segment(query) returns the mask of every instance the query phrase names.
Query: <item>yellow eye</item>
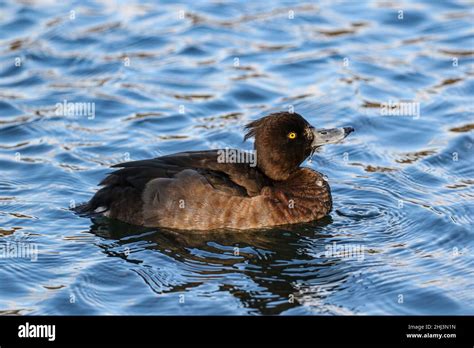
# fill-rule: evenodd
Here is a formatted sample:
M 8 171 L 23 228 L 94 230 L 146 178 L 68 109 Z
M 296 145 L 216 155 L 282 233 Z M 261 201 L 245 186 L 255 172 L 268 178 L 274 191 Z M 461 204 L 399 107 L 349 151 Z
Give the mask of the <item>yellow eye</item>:
M 295 132 L 291 132 L 289 133 L 288 133 L 287 137 L 290 139 L 295 139 L 297 135 Z

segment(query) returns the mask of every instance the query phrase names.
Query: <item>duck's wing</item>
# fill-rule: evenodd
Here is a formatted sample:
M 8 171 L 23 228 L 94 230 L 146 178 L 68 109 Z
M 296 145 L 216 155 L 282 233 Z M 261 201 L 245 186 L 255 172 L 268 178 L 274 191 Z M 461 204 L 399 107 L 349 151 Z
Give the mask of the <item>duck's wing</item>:
M 185 169 L 195 169 L 204 176 L 212 183 L 216 184 L 216 189 L 221 189 L 226 190 L 231 186 L 249 196 L 254 196 L 259 194 L 262 187 L 268 184 L 268 178 L 264 175 L 254 166 L 253 167 L 248 163 L 229 163 L 221 159 L 221 154 L 223 150 L 210 150 L 204 151 L 183 152 L 160 157 L 153 159 L 128 162 L 115 165 L 112 168 L 123 168 L 111 174 L 100 184 L 105 186 L 109 180 L 115 180 L 114 176 L 119 176 L 141 189 L 150 180 L 156 178 L 171 178 Z
M 118 164 L 112 167 L 119 169 L 109 174 L 99 185 L 103 186 L 87 204 L 79 208 L 79 212 L 89 212 L 107 213 L 122 220 L 137 224 L 141 224 L 144 200 L 143 200 L 150 182 L 166 184 L 166 180 L 157 181 L 154 179 L 168 179 L 173 180 L 173 185 L 177 184 L 182 187 L 194 185 L 190 178 L 212 186 L 214 190 L 232 195 L 252 197 L 259 194 L 261 189 L 268 184 L 268 179 L 257 169 L 246 163 L 224 163 L 219 158 L 219 150 L 184 152 L 160 157 L 153 159 L 135 161 Z M 179 175 L 185 171 L 192 172 L 192 175 Z

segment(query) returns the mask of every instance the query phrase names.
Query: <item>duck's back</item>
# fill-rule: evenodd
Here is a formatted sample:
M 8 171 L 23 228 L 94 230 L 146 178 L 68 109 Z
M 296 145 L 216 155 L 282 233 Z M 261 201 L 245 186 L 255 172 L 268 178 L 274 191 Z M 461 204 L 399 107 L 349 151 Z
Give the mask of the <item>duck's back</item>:
M 234 197 L 250 197 L 258 195 L 261 189 L 268 183 L 268 179 L 256 169 L 248 164 L 240 163 L 219 163 L 218 158 L 219 154 L 218 150 L 207 151 L 185 152 L 152 159 L 122 163 L 112 167 L 121 168 L 111 173 L 100 183 L 102 187 L 86 205 L 79 208 L 81 212 L 98 213 L 133 224 L 148 226 L 163 226 L 180 225 L 191 218 L 205 221 L 208 217 L 223 207 L 219 207 L 221 195 L 227 198 Z

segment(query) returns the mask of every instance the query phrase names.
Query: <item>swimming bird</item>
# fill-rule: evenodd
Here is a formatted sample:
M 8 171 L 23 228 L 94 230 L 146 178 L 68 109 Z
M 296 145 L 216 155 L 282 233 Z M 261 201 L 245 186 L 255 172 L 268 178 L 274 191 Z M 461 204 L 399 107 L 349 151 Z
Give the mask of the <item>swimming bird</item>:
M 300 165 L 320 146 L 340 141 L 353 131 L 352 127 L 325 129 L 315 129 L 298 113 L 278 112 L 248 123 L 244 140 L 254 137 L 254 149 L 251 156 L 242 156 L 242 151 L 234 149 L 181 152 L 156 158 L 123 163 L 111 166 L 118 169 L 110 174 L 100 183 L 102 187 L 88 203 L 77 208 L 80 213 L 99 214 L 134 225 L 180 229 L 208 230 L 223 229 L 252 229 L 314 221 L 328 215 L 333 207 L 330 188 L 322 173 Z

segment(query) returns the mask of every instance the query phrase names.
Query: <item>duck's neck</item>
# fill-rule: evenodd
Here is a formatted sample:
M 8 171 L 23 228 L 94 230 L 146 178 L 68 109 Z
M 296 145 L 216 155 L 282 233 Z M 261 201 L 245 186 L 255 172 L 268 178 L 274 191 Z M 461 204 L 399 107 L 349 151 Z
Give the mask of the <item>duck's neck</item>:
M 286 180 L 274 182 L 274 188 L 285 193 L 289 199 L 294 199 L 295 204 L 312 210 L 313 211 L 324 212 L 326 215 L 332 208 L 332 199 L 329 184 L 323 176 L 322 174 L 309 168 L 302 167 L 304 168 L 299 168 L 290 175 Z
M 278 154 L 277 154 L 257 160 L 259 170 L 265 174 L 269 179 L 276 181 L 285 181 L 292 177 L 294 173 L 298 172 L 301 168 L 298 168 L 299 164 L 291 163 L 282 159 L 278 157 Z

